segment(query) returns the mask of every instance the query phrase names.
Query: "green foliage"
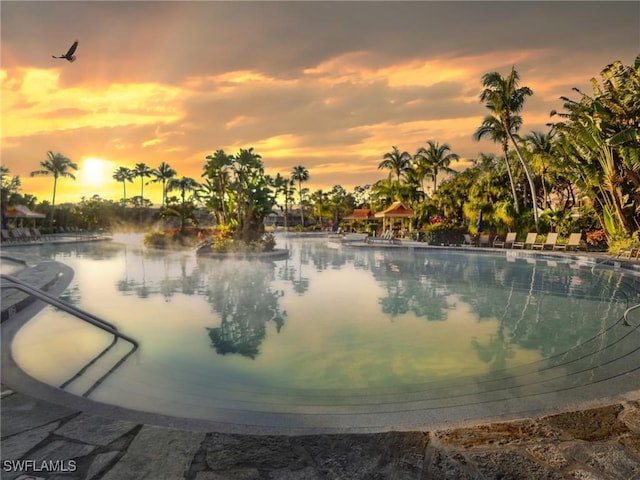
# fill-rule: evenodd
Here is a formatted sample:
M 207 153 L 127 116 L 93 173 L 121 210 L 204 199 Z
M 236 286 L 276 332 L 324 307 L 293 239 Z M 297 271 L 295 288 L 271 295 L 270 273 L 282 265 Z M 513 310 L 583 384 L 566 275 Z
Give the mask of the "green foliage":
M 275 237 L 271 234 L 264 234 L 259 240 L 248 242 L 231 238 L 221 235 L 214 236 L 214 240 L 211 245 L 211 251 L 215 253 L 242 254 L 268 252 L 273 250 L 276 244 Z
M 422 239 L 425 242 L 432 245 L 460 245 L 464 239 L 463 235 L 468 232 L 466 229 L 459 227 L 455 228 L 443 223 L 433 223 L 435 224 L 428 225 L 423 228 L 424 232 Z
M 608 237 L 606 242 L 602 245 L 603 249 L 608 245 L 608 252 L 612 254 L 618 254 L 622 250 L 630 248 L 640 248 L 640 240 L 638 236 L 638 232 L 636 231 L 630 236 L 620 234 L 610 237 Z
M 144 236 L 143 241 L 144 245 L 156 248 L 164 248 L 168 245 L 168 241 L 167 236 L 164 232 L 149 232 Z
M 615 221 L 611 211 L 607 206 L 603 206 L 603 214 L 604 226 L 609 236 L 613 237 L 618 233 L 618 229 Z

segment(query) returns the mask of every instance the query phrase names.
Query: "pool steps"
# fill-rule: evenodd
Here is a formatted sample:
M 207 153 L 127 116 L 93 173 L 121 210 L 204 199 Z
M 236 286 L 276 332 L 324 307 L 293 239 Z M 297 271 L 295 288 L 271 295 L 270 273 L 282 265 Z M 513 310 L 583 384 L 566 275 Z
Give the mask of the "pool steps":
M 84 398 L 88 396 L 110 375 L 132 355 L 139 347 L 138 341 L 127 335 L 119 331 L 116 326 L 98 317 L 52 295 L 42 290 L 32 287 L 27 283 L 13 276 L 4 274 L 0 274 L 0 289 L 15 289 L 27 294 L 70 314 L 114 336 L 113 342 L 91 360 L 74 375 L 59 387 L 64 389 L 77 380 L 93 365 L 104 356 L 112 349 L 119 339 L 123 339 L 132 345 L 132 349 L 117 362 L 103 375 L 94 382 L 82 395 Z

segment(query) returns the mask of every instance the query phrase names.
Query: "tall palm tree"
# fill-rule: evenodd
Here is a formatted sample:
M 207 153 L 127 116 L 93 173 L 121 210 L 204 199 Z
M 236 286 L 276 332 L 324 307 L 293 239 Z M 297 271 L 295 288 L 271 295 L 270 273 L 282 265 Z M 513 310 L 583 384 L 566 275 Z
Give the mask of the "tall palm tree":
M 40 166 L 44 167 L 40 170 L 32 171 L 29 176 L 40 176 L 52 174 L 54 178 L 52 205 L 49 227 L 52 228 L 53 224 L 53 218 L 55 206 L 55 202 L 57 183 L 59 177 L 68 178 L 75 180 L 75 176 L 70 171 L 71 169 L 76 170 L 78 169 L 77 164 L 72 161 L 61 153 L 53 153 L 52 151 L 48 151 L 46 160 L 40 162 Z
M 433 190 L 435 193 L 437 186 L 437 176 L 440 171 L 448 173 L 456 172 L 448 166 L 452 163 L 450 162 L 459 160 L 459 156 L 454 153 L 446 153 L 451 150 L 448 144 L 444 144 L 440 145 L 434 141 L 430 140 L 427 142 L 428 148 L 420 147 L 416 155 L 420 159 L 424 161 L 425 170 L 430 170 L 430 173 L 433 179 Z
M 156 177 L 149 183 L 162 183 L 162 206 L 164 206 L 166 202 L 166 196 L 167 192 L 166 187 L 166 182 L 176 176 L 177 172 L 166 163 L 162 162 L 158 167 L 158 168 L 152 171 L 152 176 Z
M 113 172 L 112 178 L 117 181 L 123 183 L 123 203 L 126 204 L 126 182 L 132 183 L 135 176 L 135 172 L 131 169 L 127 167 L 121 166 Z
M 553 144 L 554 130 L 546 134 L 538 131 L 535 131 L 524 137 L 523 142 L 524 147 L 528 149 L 532 156 L 532 164 L 537 165 L 541 176 L 541 182 L 543 190 L 543 196 L 547 208 L 551 208 L 551 205 L 546 185 L 546 176 L 549 166 L 553 162 L 554 152 L 554 142 Z
M 140 196 L 143 201 L 144 199 L 143 193 L 144 181 L 144 177 L 151 177 L 154 171 L 148 167 L 145 163 L 137 163 L 133 170 L 136 177 L 140 177 L 141 181 L 141 194 Z
M 229 183 L 230 172 L 234 161 L 233 156 L 226 154 L 223 149 L 218 149 L 213 154 L 205 157 L 207 161 L 204 167 L 202 176 L 207 178 L 214 182 L 216 186 L 216 190 L 221 210 L 221 216 L 224 224 L 228 223 L 228 216 L 226 208 L 226 202 L 227 190 Z
M 484 119 L 481 125 L 474 134 L 474 140 L 479 141 L 483 138 L 487 137 L 495 143 L 500 143 L 504 154 L 504 157 L 513 197 L 514 207 L 517 214 L 519 214 L 519 204 L 515 184 L 509 159 L 509 138 L 500 119 L 493 115 L 487 115 Z
M 318 224 L 322 227 L 323 224 L 324 214 L 328 212 L 329 205 L 329 201 L 328 194 L 320 189 L 312 193 L 310 197 L 318 222 Z
M 298 182 L 298 188 L 300 204 L 301 219 L 303 229 L 305 224 L 304 219 L 303 199 L 302 182 L 308 181 L 310 177 L 309 171 L 303 165 L 299 165 L 292 168 L 291 179 Z
M 277 173 L 275 178 L 271 181 L 276 192 L 276 196 L 281 195 L 284 197 L 284 225 L 285 231 L 288 231 L 288 209 L 291 199 L 295 192 L 294 186 L 294 182 L 292 179 L 284 177 L 279 173 Z
M 401 179 L 405 173 L 411 166 L 411 156 L 407 151 L 400 152 L 397 146 L 393 146 L 392 151 L 384 154 L 382 162 L 379 162 L 378 169 L 386 169 L 390 170 L 390 179 L 392 178 L 392 174 L 394 174 L 396 179 L 395 181 L 396 189 L 399 193 Z
M 523 108 L 526 98 L 534 93 L 529 87 L 518 87 L 519 75 L 513 66 L 510 73 L 507 77 L 503 77 L 497 72 L 491 72 L 486 74 L 481 78 L 484 89 L 479 98 L 498 120 L 499 119 L 504 131 L 510 140 L 526 174 L 532 197 L 534 219 L 537 230 L 539 225 L 536 190 L 531 170 L 521 153 L 515 138 L 518 129 L 522 122 L 519 113 Z

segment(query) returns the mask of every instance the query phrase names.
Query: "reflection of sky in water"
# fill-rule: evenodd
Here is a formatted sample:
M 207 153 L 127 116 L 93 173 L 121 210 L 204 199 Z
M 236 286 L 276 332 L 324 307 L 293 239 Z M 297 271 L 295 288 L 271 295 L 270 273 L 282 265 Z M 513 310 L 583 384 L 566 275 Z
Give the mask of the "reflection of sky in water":
M 361 249 L 330 249 L 320 240 L 279 239 L 279 246 L 291 249 L 290 259 L 275 262 L 197 259 L 189 252 L 148 253 L 136 245 L 100 247 L 88 244 L 53 256 L 76 270 L 67 298 L 81 307 L 117 325 L 125 333 L 139 340 L 142 348 L 105 383 L 116 392 L 133 384 L 141 392 L 156 389 L 156 396 L 174 397 L 185 391 L 210 395 L 230 385 L 227 395 L 246 387 L 305 389 L 395 388 L 464 376 L 478 376 L 543 360 L 548 361 L 597 335 L 620 317 L 625 307 L 623 285 L 615 272 L 590 273 L 559 261 L 549 263 L 442 252 L 408 252 Z M 15 358 L 29 374 L 58 386 L 110 342 L 109 336 L 64 314 L 47 308 L 20 331 L 14 343 Z M 106 367 L 99 365 L 86 378 L 97 378 Z M 95 399 L 110 398 L 107 389 L 97 389 Z M 125 344 L 111 356 L 117 360 L 128 349 Z M 80 394 L 84 386 L 70 388 Z

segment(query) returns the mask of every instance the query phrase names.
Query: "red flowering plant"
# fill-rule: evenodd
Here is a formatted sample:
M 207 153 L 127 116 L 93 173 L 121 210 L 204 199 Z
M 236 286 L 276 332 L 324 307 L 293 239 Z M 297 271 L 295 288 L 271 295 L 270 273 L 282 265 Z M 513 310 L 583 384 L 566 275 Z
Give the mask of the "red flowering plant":
M 586 236 L 586 240 L 587 244 L 598 250 L 606 250 L 607 246 L 607 238 L 606 233 L 604 229 L 600 229 L 592 232 L 588 232 Z

